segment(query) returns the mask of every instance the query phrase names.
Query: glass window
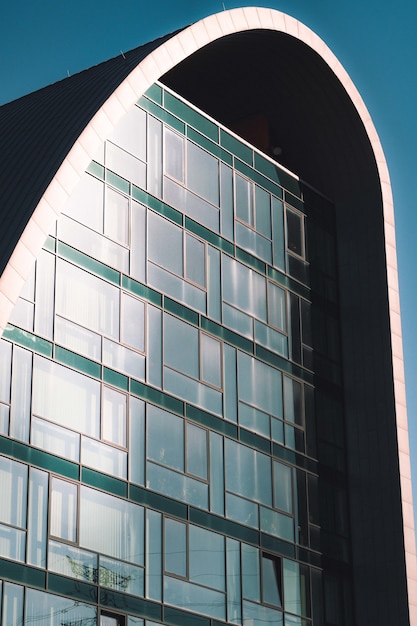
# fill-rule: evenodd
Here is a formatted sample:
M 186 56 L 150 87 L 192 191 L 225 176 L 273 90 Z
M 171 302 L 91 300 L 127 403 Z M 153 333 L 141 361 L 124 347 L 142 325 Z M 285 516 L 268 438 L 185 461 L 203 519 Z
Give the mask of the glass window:
M 284 405 L 285 419 L 301 426 L 303 422 L 302 399 L 302 388 L 301 383 L 285 376 L 284 377 Z
M 145 348 L 144 331 L 145 309 L 145 303 L 125 293 L 122 293 L 121 300 L 122 305 L 121 316 L 121 341 L 143 352 Z
M 187 575 L 187 539 L 186 534 L 187 528 L 185 524 L 166 517 L 165 522 L 165 570 L 169 572 L 185 578 Z
M 190 142 L 187 142 L 187 186 L 193 191 L 217 206 L 219 206 L 219 163 L 218 159 L 208 153 L 198 146 Z
M 164 363 L 168 366 L 195 378 L 199 379 L 199 334 L 198 329 L 170 315 L 164 314 Z
M 144 522 L 143 508 L 135 504 L 96 490 L 81 486 L 80 509 L 79 542 L 82 547 L 126 561 L 139 565 L 143 565 L 144 546 Z
M 81 460 L 82 464 L 97 470 L 118 478 L 127 479 L 127 453 L 124 451 L 96 440 L 90 439 L 85 437 L 81 437 Z
M 103 231 L 103 212 L 104 184 L 89 174 L 84 174 L 75 189 L 71 194 L 63 210 L 63 213 L 82 223 L 96 231 L 102 233 Z
M 0 491 L 2 503 L 0 510 L 0 521 L 10 525 L 26 528 L 28 470 L 27 466 L 7 458 L 0 456 Z
M 76 542 L 77 538 L 77 508 L 78 504 L 77 493 L 77 485 L 57 478 L 52 478 L 50 513 L 50 535 L 72 542 Z
M 165 173 L 170 176 L 183 183 L 184 181 L 184 138 L 166 127 L 164 127 L 164 146 L 165 168 Z
M 48 624 L 48 626 L 63 626 L 63 624 L 73 625 L 90 624 L 96 624 L 97 616 L 97 607 L 76 601 L 72 599 L 50 594 L 32 589 L 27 589 L 26 594 L 25 617 L 25 624 Z M 6 624 L 18 624 L 23 623 L 19 620 L 7 620 Z M 23 596 L 21 607 L 23 612 Z
M 148 259 L 153 262 L 171 271 L 180 276 L 183 276 L 183 259 L 182 230 L 174 224 L 150 211 L 148 211 Z
M 216 589 L 223 591 L 225 590 L 225 541 L 223 536 L 196 526 L 189 525 L 189 577 L 191 581 Z
M 119 193 L 112 189 L 106 188 L 106 195 L 104 231 L 108 237 L 121 243 L 126 246 L 129 244 L 129 198 Z
M 106 143 L 106 167 L 112 171 L 117 173 L 127 180 L 135 184 L 139 187 L 144 189 L 146 186 L 146 165 L 128 152 L 115 145 L 108 140 Z
M 42 449 L 76 462 L 79 462 L 80 435 L 76 432 L 67 429 L 33 416 L 31 427 L 31 444 Z
M 245 312 L 253 315 L 266 322 L 266 282 L 264 277 L 235 260 L 223 254 L 222 257 L 222 287 L 224 300 Z
M 293 471 L 292 468 L 278 461 L 273 461 L 274 485 L 274 506 L 277 508 L 289 513 L 293 513 L 292 475 Z
M 97 334 L 56 315 L 55 320 L 55 342 L 66 347 L 73 351 L 98 361 L 101 361 L 101 337 Z
M 187 233 L 185 233 L 186 259 L 186 266 L 185 277 L 203 287 L 206 285 L 205 274 L 205 244 Z
M 187 472 L 204 479 L 207 479 L 207 431 L 190 423 L 187 423 L 186 440 L 186 452 Z
M 166 465 L 184 472 L 184 420 L 168 412 L 158 408 L 152 405 L 148 405 L 147 417 L 148 433 L 148 457 L 160 464 Z
M 111 140 L 141 160 L 146 162 L 146 115 L 145 111 L 135 106 L 125 114 L 120 121 L 111 135 Z
M 286 333 L 286 291 L 273 283 L 268 281 L 268 323 Z
M 11 371 L 11 362 L 12 344 L 3 340 L 0 340 L 0 401 L 8 403 L 10 400 L 10 393 Z
M 127 396 L 109 387 L 103 387 L 102 414 L 102 438 L 107 441 L 117 444 L 121 446 L 126 446 L 126 425 L 127 403 Z
M 108 335 L 118 340 L 119 336 L 119 289 L 112 285 L 80 269 L 61 259 L 57 259 L 56 311 L 56 313 L 92 330 Z
M 236 217 L 252 226 L 254 225 L 254 212 L 253 208 L 252 185 L 250 181 L 235 173 L 235 189 Z
M 249 405 L 255 406 L 267 413 L 278 417 L 282 417 L 282 373 L 250 356 L 239 351 L 238 354 L 238 389 L 239 399 Z
M 256 215 L 256 230 L 269 239 L 271 239 L 271 222 L 270 199 L 270 195 L 264 190 L 256 185 L 255 186 L 255 193 Z
M 222 387 L 221 353 L 221 343 L 217 340 L 201 332 L 201 379 L 206 382 L 218 387 Z
M 282 591 L 281 568 L 281 562 L 279 558 L 264 553 L 261 558 L 262 568 L 262 596 L 263 602 L 278 607 L 282 607 Z
M 270 506 L 272 504 L 271 483 L 271 459 L 267 456 L 231 440 L 225 438 L 226 476 L 226 489 L 247 498 Z
M 287 246 L 288 250 L 300 256 L 304 256 L 303 236 L 302 221 L 302 216 L 288 209 L 286 211 L 287 233 Z
M 100 383 L 97 381 L 56 363 L 35 355 L 34 360 L 33 387 L 33 412 L 38 415 L 63 426 L 97 438 L 100 436 Z

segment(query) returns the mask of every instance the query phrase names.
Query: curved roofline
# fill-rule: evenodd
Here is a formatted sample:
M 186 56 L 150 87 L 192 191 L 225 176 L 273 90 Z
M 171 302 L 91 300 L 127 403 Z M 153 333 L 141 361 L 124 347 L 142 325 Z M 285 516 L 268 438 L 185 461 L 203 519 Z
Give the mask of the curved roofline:
M 359 115 L 373 150 L 380 180 L 383 209 L 393 364 L 394 384 L 404 524 L 404 535 L 410 611 L 410 624 L 417 625 L 417 576 L 408 438 L 397 266 L 392 194 L 387 165 L 379 138 L 369 114 L 361 97 L 347 73 L 329 48 L 314 32 L 294 18 L 272 9 L 248 7 L 226 11 L 207 17 L 175 34 L 148 54 L 121 83 L 93 117 L 73 145 L 54 176 L 32 214 L 14 250 L 0 279 L 0 332 L 2 333 L 31 268 L 65 203 L 87 167 L 100 143 L 110 134 L 122 117 L 154 82 L 186 58 L 206 45 L 222 37 L 244 31 L 264 29 L 287 34 L 305 44 L 320 56 L 342 84 Z

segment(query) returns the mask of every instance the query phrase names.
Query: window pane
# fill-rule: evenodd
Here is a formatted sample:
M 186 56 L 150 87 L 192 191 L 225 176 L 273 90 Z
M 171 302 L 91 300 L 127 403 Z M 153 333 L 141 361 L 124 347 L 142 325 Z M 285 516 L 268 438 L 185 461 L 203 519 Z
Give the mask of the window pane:
M 146 188 L 146 165 L 126 151 L 115 145 L 108 140 L 106 143 L 106 167 L 141 188 Z
M 138 353 L 124 346 L 107 339 L 103 339 L 103 363 L 106 365 L 124 373 L 137 379 L 145 380 L 145 356 Z
M 252 195 L 252 183 L 236 173 L 235 176 L 236 211 L 236 216 L 243 221 L 250 225 L 254 226 L 253 200 Z
M 256 185 L 255 186 L 256 219 L 256 230 L 269 239 L 271 239 L 271 224 L 270 201 L 270 195 L 265 191 Z
M 264 277 L 240 263 L 223 254 L 222 257 L 223 299 L 246 313 L 251 314 L 266 322 L 266 282 Z
M 103 387 L 102 429 L 102 438 L 107 441 L 112 442 L 121 446 L 126 446 L 126 410 L 127 400 L 126 395 L 107 387 Z
M 262 592 L 263 602 L 279 607 L 282 607 L 281 577 L 281 573 L 280 569 L 281 565 L 279 559 L 268 555 L 263 555 L 261 560 L 262 564 Z
M 104 228 L 105 234 L 110 238 L 127 246 L 129 242 L 129 198 L 107 187 L 106 192 L 105 219 Z
M 271 325 L 285 332 L 286 330 L 286 292 L 282 289 L 273 283 L 268 282 L 268 320 Z
M 242 543 L 242 583 L 243 597 L 256 602 L 260 602 L 260 577 L 259 556 L 259 552 L 258 548 Z
M 145 348 L 144 339 L 144 329 L 145 307 L 144 302 L 132 297 L 126 293 L 122 293 L 122 306 L 121 329 L 121 341 L 143 352 Z
M 217 206 L 219 206 L 219 160 L 191 142 L 187 142 L 187 187 L 199 195 L 203 197 Z
M 302 414 L 302 388 L 299 382 L 284 376 L 284 401 L 285 419 L 289 421 L 294 422 L 300 425 L 303 423 Z
M 46 565 L 46 546 L 47 524 L 48 494 L 48 473 L 42 471 L 32 467 L 30 470 L 30 478 L 28 512 L 28 538 L 27 536 L 28 548 L 27 561 L 29 564 L 44 568 Z
M 205 245 L 194 237 L 187 233 L 185 234 L 186 252 L 186 278 L 204 287 L 206 283 L 205 278 Z
M 86 173 L 83 176 L 73 192 L 71 194 L 66 205 L 63 210 L 63 213 L 82 223 L 96 231 L 102 233 L 103 231 L 103 212 L 104 184 L 92 176 Z
M 36 446 L 42 449 L 66 458 L 73 461 L 79 461 L 80 435 L 75 432 L 51 423 L 33 416 L 32 418 L 31 441 L 32 445 Z
M 169 466 L 184 472 L 184 423 L 183 419 L 154 406 L 148 404 L 148 457 L 161 464 Z
M 51 508 L 50 523 L 50 534 L 68 541 L 75 542 L 77 538 L 76 534 L 77 520 L 77 485 L 56 478 L 52 478 Z
M 73 599 L 66 598 L 27 588 L 26 597 L 25 624 L 46 624 L 49 626 L 63 626 L 63 624 L 73 625 L 96 624 L 97 615 L 97 611 L 96 607 L 82 603 Z M 21 624 L 19 620 L 15 621 L 11 620 L 7 624 Z
M 0 456 L 0 490 L 2 505 L 0 508 L 0 521 L 9 524 L 23 528 L 26 528 L 27 479 L 28 481 L 28 470 L 27 466 L 7 458 Z
M 293 512 L 292 479 L 292 468 L 277 461 L 273 461 L 274 483 L 274 506 L 279 509 L 291 513 Z
M 164 126 L 164 146 L 165 168 L 165 173 L 179 181 L 184 183 L 184 138 L 175 133 L 168 128 Z
M 71 350 L 83 355 L 99 361 L 101 360 L 101 337 L 97 334 L 58 316 L 55 316 L 55 341 L 59 344 Z
M 187 422 L 187 472 L 207 480 L 207 431 Z
M 183 276 L 183 261 L 182 232 L 180 228 L 163 218 L 148 210 L 148 256 L 149 260 L 171 271 L 180 276 Z
M 223 591 L 225 590 L 225 550 L 224 537 L 216 533 L 191 525 L 189 528 L 189 579 L 197 583 Z
M 168 518 L 165 521 L 165 570 L 169 572 L 183 577 L 187 577 L 187 550 L 186 525 Z
M 135 105 L 131 110 L 126 113 L 122 118 L 111 135 L 111 140 L 144 162 L 146 159 L 146 112 Z
M 301 256 L 303 256 L 303 246 L 302 223 L 302 217 L 297 213 L 295 213 L 287 209 L 286 211 L 287 231 L 287 249 Z
M 272 505 L 271 488 L 271 471 L 270 458 L 263 454 L 228 439 L 225 439 L 226 465 L 226 489 L 252 500 L 268 505 Z
M 201 336 L 201 379 L 209 383 L 218 387 L 222 387 L 221 374 L 221 343 L 217 340 L 209 336 L 202 333 Z
M 63 366 L 35 355 L 34 360 L 33 389 L 33 412 L 62 426 L 77 430 L 85 434 L 99 438 L 100 434 L 100 386 L 99 382 Z
M 186 374 L 195 378 L 199 379 L 199 348 L 198 344 L 199 336 L 198 330 L 192 326 L 170 315 L 164 314 L 164 363 L 169 366 Z
M 11 362 L 12 344 L 3 340 L 0 340 L 0 401 L 8 403 L 10 400 L 10 392 L 11 370 Z
M 250 405 L 255 406 L 267 413 L 272 414 L 278 417 L 282 417 L 282 373 L 273 368 L 242 352 L 238 352 L 238 383 L 239 399 Z
M 97 470 L 122 479 L 127 479 L 127 453 L 124 451 L 101 442 L 83 437 L 81 439 L 81 460 L 82 464 Z

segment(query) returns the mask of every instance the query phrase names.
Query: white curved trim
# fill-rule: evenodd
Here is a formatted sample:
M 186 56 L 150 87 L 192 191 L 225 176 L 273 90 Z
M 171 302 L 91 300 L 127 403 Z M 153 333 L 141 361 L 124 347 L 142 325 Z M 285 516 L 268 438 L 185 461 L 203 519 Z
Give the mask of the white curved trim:
M 156 80 L 187 57 L 207 44 L 227 35 L 247 30 L 264 29 L 286 33 L 303 42 L 319 54 L 343 85 L 360 116 L 374 151 L 381 183 L 384 218 L 394 379 L 401 485 L 403 505 L 405 544 L 411 626 L 417 626 L 417 568 L 411 486 L 411 475 L 408 442 L 408 435 L 397 268 L 393 204 L 389 175 L 381 144 L 369 114 L 362 99 L 345 70 L 327 46 L 315 33 L 294 18 L 272 9 L 249 7 L 225 11 L 208 17 L 188 27 L 164 43 L 148 55 L 130 74 L 112 94 L 92 119 L 69 152 L 33 213 L 0 279 L 0 335 L 4 329 L 17 299 L 31 268 L 67 199 L 90 162 L 99 145 L 112 131 L 121 118 Z

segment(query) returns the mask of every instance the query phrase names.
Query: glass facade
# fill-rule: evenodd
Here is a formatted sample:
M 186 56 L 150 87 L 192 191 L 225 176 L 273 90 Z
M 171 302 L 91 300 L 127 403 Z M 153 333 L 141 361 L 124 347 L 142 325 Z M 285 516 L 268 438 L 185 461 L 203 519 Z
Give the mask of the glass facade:
M 91 162 L 49 237 L 22 292 L 0 344 L 0 505 L 1 623 L 100 626 L 173 624 L 318 626 L 322 624 L 349 624 L 349 529 L 347 524 L 334 233 L 331 202 L 161 85 L 156 83 L 125 117 Z

